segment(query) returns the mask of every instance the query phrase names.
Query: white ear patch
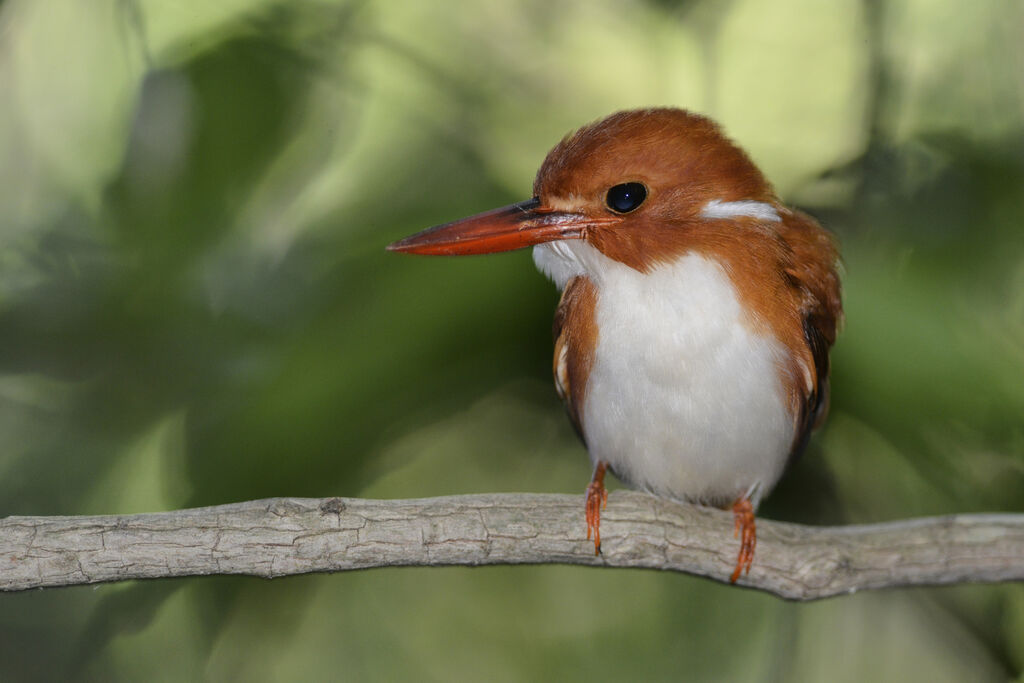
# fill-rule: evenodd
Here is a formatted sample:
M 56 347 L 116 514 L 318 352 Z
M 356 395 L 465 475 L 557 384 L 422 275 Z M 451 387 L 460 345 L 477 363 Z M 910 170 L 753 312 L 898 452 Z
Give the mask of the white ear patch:
M 726 202 L 717 199 L 708 202 L 701 211 L 701 217 L 709 219 L 724 219 L 738 217 L 748 217 L 775 222 L 780 222 L 781 218 L 773 205 L 764 202 L 749 200 Z

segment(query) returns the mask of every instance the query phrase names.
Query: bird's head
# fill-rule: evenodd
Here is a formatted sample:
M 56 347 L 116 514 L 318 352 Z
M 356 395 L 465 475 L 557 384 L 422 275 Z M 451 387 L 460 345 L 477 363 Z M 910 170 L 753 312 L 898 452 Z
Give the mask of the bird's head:
M 779 220 L 775 207 L 778 202 L 769 184 L 744 152 L 728 140 L 713 121 L 683 110 L 663 108 L 619 112 L 568 135 L 550 151 L 537 174 L 532 199 L 429 229 L 389 245 L 390 251 L 452 255 L 489 253 L 545 244 L 552 254 L 565 251 L 558 243 L 580 239 L 607 257 L 642 271 L 686 251 L 695 242 L 715 238 L 701 228 L 729 219 Z M 548 271 L 541 262 L 545 254 L 537 253 L 539 266 Z

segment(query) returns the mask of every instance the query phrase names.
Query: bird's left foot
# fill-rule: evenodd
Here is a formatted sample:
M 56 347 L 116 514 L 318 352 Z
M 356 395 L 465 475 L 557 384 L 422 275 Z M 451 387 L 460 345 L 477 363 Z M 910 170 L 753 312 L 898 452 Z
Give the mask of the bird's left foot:
M 753 560 L 756 541 L 755 515 L 753 505 L 749 499 L 745 496 L 736 501 L 732 507 L 735 525 L 735 536 L 739 537 L 741 541 L 736 567 L 730 578 L 730 583 L 735 583 L 742 573 L 749 573 Z
M 592 480 L 587 489 L 585 507 L 586 511 L 587 537 L 588 541 L 593 534 L 595 549 L 595 555 L 599 555 L 601 550 L 600 531 L 600 517 L 601 511 L 607 504 L 608 493 L 603 484 L 604 477 L 607 469 L 607 463 L 599 462 L 596 466 Z

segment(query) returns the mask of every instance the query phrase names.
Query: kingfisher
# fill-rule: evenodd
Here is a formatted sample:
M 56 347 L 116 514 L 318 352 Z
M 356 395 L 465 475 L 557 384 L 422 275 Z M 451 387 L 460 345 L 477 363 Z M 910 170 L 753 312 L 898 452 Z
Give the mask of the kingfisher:
M 626 485 L 669 499 L 732 510 L 739 549 L 731 583 L 752 567 L 756 540 L 755 512 L 827 414 L 829 398 L 829 354 L 843 315 L 835 239 L 808 215 L 783 204 L 756 165 L 710 118 L 675 107 L 620 111 L 567 135 L 548 153 L 536 176 L 531 199 L 428 229 L 389 245 L 390 251 L 432 255 L 483 254 L 532 247 L 534 262 L 562 291 L 554 322 L 554 384 L 595 468 L 583 502 L 587 534 L 600 554 L 600 515 L 608 499 L 604 479 L 609 470 Z

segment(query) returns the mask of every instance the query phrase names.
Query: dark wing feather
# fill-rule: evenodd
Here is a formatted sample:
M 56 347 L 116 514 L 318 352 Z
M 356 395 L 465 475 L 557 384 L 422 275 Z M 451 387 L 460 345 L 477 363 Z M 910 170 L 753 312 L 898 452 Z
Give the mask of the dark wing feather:
M 781 235 L 792 251 L 792 259 L 786 270 L 786 275 L 792 285 L 800 290 L 802 303 L 803 332 L 812 372 L 813 387 L 800 396 L 796 433 L 790 457 L 791 462 L 797 458 L 806 446 L 811 431 L 823 421 L 828 412 L 830 387 L 829 380 L 830 365 L 829 354 L 842 320 L 841 292 L 838 271 L 838 254 L 833 238 L 810 217 L 794 210 L 786 219 Z
M 828 412 L 830 395 L 829 368 L 829 344 L 823 335 L 821 326 L 812 321 L 813 315 L 804 318 L 804 334 L 813 359 L 815 371 L 815 389 L 803 396 L 795 437 L 790 458 L 795 459 L 802 453 L 806 446 L 812 431 L 823 422 Z

